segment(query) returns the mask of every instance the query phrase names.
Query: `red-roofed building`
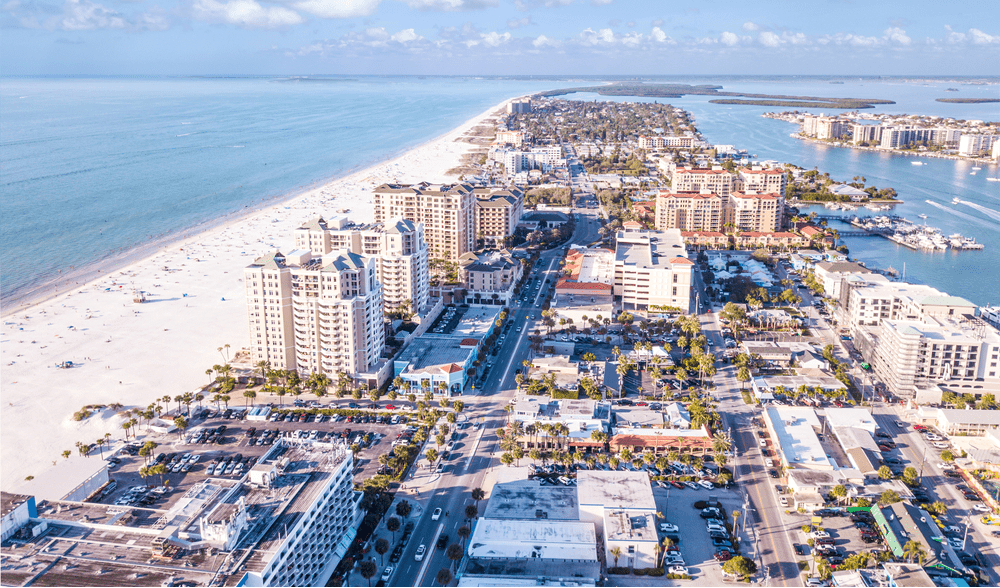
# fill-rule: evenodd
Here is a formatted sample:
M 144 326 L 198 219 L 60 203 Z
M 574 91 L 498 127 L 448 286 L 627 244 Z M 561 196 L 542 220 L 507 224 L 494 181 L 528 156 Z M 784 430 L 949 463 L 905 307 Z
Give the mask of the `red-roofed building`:
M 780 229 L 783 223 L 784 205 L 784 198 L 778 193 L 753 193 L 736 191 L 732 194 L 729 202 L 730 206 L 728 220 L 738 231 L 746 231 L 772 232 Z
M 705 191 L 717 194 L 724 197 L 729 195 L 734 187 L 734 174 L 719 167 L 711 169 L 689 168 L 678 167 L 672 172 L 671 185 L 675 192 L 701 192 Z
M 688 453 L 698 455 L 703 455 L 711 453 L 713 439 L 708 426 L 698 429 L 629 428 L 614 428 L 608 444 L 612 452 L 618 452 L 627 446 L 634 454 L 640 454 L 650 449 L 655 455 L 664 455 L 674 451 L 680 454 Z
M 686 244 L 703 246 L 717 248 L 725 247 L 729 245 L 729 240 L 728 236 L 721 232 L 715 231 L 683 231 L 681 234 Z
M 734 237 L 737 248 L 742 249 L 747 249 L 761 247 L 789 247 L 806 245 L 809 241 L 800 235 L 789 232 L 757 232 L 750 231 L 740 233 Z
M 808 225 L 800 228 L 800 233 L 808 239 L 812 239 L 816 237 L 825 234 L 823 230 L 811 225 Z
M 725 209 L 728 198 L 715 193 L 707 192 L 686 192 L 663 190 L 657 196 L 655 214 L 655 225 L 657 230 L 678 229 L 682 231 L 720 231 L 725 223 Z
M 738 176 L 739 190 L 761 194 L 768 193 L 776 193 L 784 197 L 787 184 L 787 175 L 784 170 L 776 169 L 766 169 L 759 167 L 741 168 L 738 172 Z
M 655 209 L 656 203 L 655 200 L 653 201 L 633 202 L 633 210 L 638 217 L 646 219 L 653 219 L 655 214 Z
M 613 311 L 614 252 L 601 248 L 574 248 L 568 252 L 562 271 L 562 275 L 557 281 L 552 306 L 559 318 L 572 319 L 577 326 L 582 326 L 584 316 L 592 319 L 599 315 L 610 317 Z

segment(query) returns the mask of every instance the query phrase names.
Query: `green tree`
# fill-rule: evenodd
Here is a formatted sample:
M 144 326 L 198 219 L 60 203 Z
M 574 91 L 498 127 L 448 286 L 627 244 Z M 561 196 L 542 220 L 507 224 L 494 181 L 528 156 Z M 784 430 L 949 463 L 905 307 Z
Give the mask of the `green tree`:
M 887 465 L 882 465 L 878 470 L 878 474 L 880 478 L 884 480 L 890 480 L 893 476 L 891 469 Z
M 610 554 L 614 557 L 614 567 L 618 567 L 618 562 L 622 552 L 620 547 L 616 546 L 610 550 Z
M 903 547 L 903 555 L 911 564 L 916 559 L 922 566 L 927 557 L 927 553 L 922 543 L 916 540 L 909 540 Z
M 371 578 L 375 576 L 377 572 L 377 566 L 373 560 L 364 560 L 359 565 L 359 571 L 362 577 L 368 580 L 369 588 L 371 585 Z
M 847 491 L 845 485 L 839 484 L 832 488 L 830 492 L 830 496 L 836 499 L 839 504 L 847 495 Z
M 380 565 L 384 565 L 384 554 L 388 552 L 390 545 L 387 539 L 382 538 L 378 538 L 375 543 L 374 547 L 374 551 L 380 556 Z
M 918 471 L 913 466 L 909 466 L 904 469 L 903 476 L 904 482 L 909 485 L 913 485 L 917 483 L 918 479 Z
M 924 509 L 931 513 L 939 516 L 944 514 L 947 510 L 947 506 L 941 501 L 935 501 L 935 502 L 925 506 Z
M 399 530 L 401 526 L 401 522 L 399 518 L 395 517 L 390 517 L 386 522 L 386 529 L 392 533 L 393 543 L 395 543 L 395 532 Z
M 940 456 L 943 461 L 950 462 L 954 461 L 955 458 L 953 453 L 949 450 L 944 450 L 941 454 Z
M 742 577 L 744 581 L 748 581 L 751 576 L 757 572 L 757 566 L 755 562 L 742 556 L 736 556 L 727 561 L 723 565 L 723 572 Z
M 896 492 L 892 490 L 886 490 L 880 495 L 879 502 L 880 506 L 886 506 L 900 501 L 901 499 L 900 495 Z
M 440 585 L 444 586 L 449 585 L 453 578 L 453 575 L 449 568 L 441 568 L 436 575 L 436 580 Z

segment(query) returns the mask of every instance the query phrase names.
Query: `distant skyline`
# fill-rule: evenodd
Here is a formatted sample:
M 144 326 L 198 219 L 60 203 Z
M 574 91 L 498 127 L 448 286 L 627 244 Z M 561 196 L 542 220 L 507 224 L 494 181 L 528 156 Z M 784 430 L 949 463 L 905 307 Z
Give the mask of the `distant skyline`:
M 0 0 L 0 62 L 3 74 L 459 74 L 508 75 L 517 74 L 696 75 L 700 74 L 945 75 L 1000 75 L 1000 4 L 986 2 L 969 5 L 926 1 L 859 2 L 852 0 L 834 0 L 799 4 L 775 0 L 699 4 L 607 0 Z

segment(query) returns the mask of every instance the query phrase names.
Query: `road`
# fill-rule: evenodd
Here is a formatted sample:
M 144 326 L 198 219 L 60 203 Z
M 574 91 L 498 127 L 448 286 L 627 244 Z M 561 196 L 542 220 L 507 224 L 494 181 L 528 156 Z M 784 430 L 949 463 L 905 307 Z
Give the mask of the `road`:
M 561 247 L 540 254 L 522 294 L 529 294 L 514 302 L 510 310 L 510 321 L 503 340 L 484 379 L 464 396 L 465 408 L 462 414 L 470 424 L 484 424 L 481 430 L 470 426 L 460 431 L 463 435 L 448 459 L 446 469 L 429 484 L 422 487 L 417 502 L 422 506 L 422 514 L 415 524 L 413 533 L 387 585 L 434 586 L 438 571 L 451 565 L 444 551 L 435 548 L 437 534 L 449 535 L 449 544 L 459 542 L 458 528 L 469 523 L 464 517 L 465 506 L 473 503 L 470 491 L 482 487 L 490 469 L 499 465 L 498 441 L 495 431 L 506 423 L 506 414 L 503 408 L 514 395 L 516 372 L 530 355 L 528 336 L 541 326 L 541 310 L 547 294 L 558 278 L 560 268 L 559 261 L 564 257 L 565 249 Z M 589 244 L 599 237 L 600 223 L 594 209 L 574 209 L 576 225 L 571 244 Z M 423 543 L 427 550 L 423 563 L 415 560 L 416 550 Z M 432 520 L 432 513 L 439 507 L 445 514 L 437 521 Z M 537 291 L 530 286 L 536 279 L 539 284 Z

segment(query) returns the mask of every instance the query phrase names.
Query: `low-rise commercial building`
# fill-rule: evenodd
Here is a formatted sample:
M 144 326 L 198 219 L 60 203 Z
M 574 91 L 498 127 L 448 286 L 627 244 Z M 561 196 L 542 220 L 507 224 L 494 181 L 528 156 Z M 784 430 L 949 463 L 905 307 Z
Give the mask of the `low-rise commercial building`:
M 475 362 L 483 352 L 482 343 L 493 331 L 501 308 L 493 306 L 475 306 L 471 307 L 451 307 L 442 314 L 426 333 L 416 338 L 400 351 L 393 361 L 393 373 L 411 384 L 411 389 L 418 391 L 429 391 L 435 394 L 453 395 L 462 393 L 474 372 Z
M 907 502 L 898 502 L 884 507 L 876 505 L 871 507 L 871 512 L 888 549 L 898 558 L 903 559 L 907 558 L 904 549 L 908 541 L 916 541 L 920 543 L 925 556 L 922 566 L 926 569 L 954 570 L 964 572 L 966 569 L 947 540 L 943 536 L 934 519 L 930 514 Z
M 617 559 L 618 566 L 633 568 L 655 568 L 659 541 L 656 530 L 657 518 L 656 505 L 648 475 L 644 472 L 627 472 L 582 470 L 577 473 L 578 496 L 581 521 L 595 524 L 603 541 L 605 561 L 613 564 L 616 558 L 610 552 L 618 547 L 621 554 Z
M 780 406 L 769 406 L 763 410 L 764 422 L 772 440 L 776 441 L 782 466 L 786 468 L 818 470 L 835 470 L 835 465 L 828 457 L 817 435 L 822 425 L 814 410 L 807 408 Z
M 935 426 L 940 431 L 947 435 L 976 436 L 981 436 L 992 430 L 1000 429 L 1000 411 L 992 410 L 966 409 L 950 409 L 925 406 L 920 406 L 917 410 L 917 417 L 921 423 Z

